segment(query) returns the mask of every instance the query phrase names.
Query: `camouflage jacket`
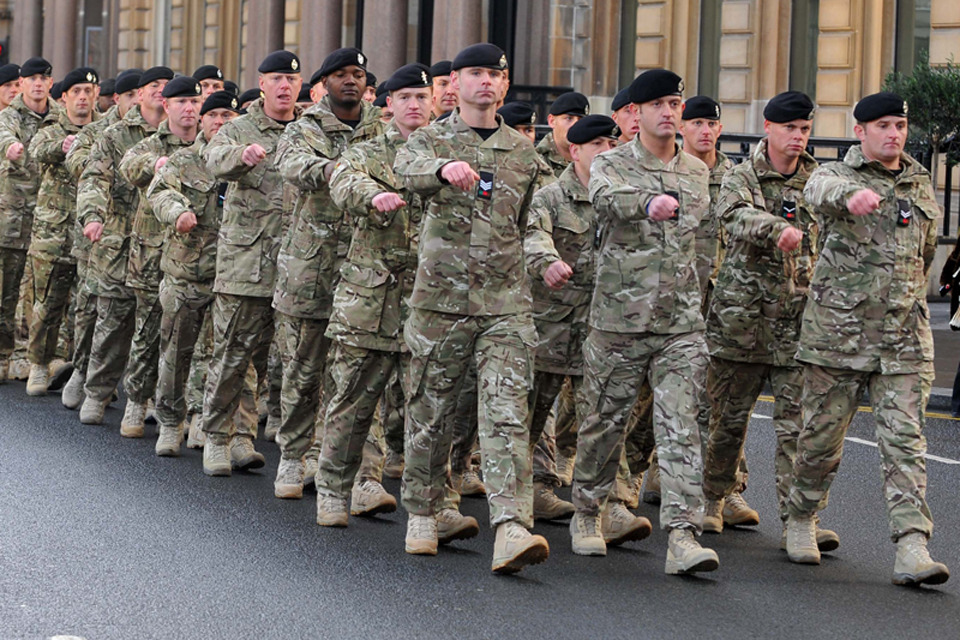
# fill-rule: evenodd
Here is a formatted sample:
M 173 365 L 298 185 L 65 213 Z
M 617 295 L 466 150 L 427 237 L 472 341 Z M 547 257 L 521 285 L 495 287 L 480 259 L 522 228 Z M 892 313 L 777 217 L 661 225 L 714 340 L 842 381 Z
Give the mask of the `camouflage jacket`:
M 701 301 L 696 265 L 695 239 L 696 231 L 709 206 L 709 171 L 704 163 L 677 148 L 674 157 L 666 164 L 642 146 L 639 135 L 630 142 L 597 156 L 592 163 L 589 193 L 598 215 L 600 244 L 596 260 L 596 285 L 590 309 L 590 327 L 609 332 L 669 334 L 701 331 L 704 327 L 700 309 Z M 646 209 L 652 199 L 668 191 L 676 193 L 681 207 L 675 218 L 657 222 L 649 218 Z
M 529 222 L 525 232 L 524 249 L 526 263 L 531 279 L 534 315 L 539 341 L 535 364 L 535 370 L 570 375 L 582 375 L 582 344 L 587 334 L 589 309 L 594 285 L 594 244 L 597 228 L 595 211 L 590 202 L 587 189 L 581 182 L 572 163 L 560 175 L 558 181 L 537 191 L 531 201 Z M 574 274 L 561 290 L 550 289 L 543 281 L 544 271 L 557 260 L 562 260 L 572 268 Z
M 850 149 L 842 162 L 825 164 L 812 174 L 803 194 L 815 210 L 821 230 L 821 252 L 811 280 L 809 299 L 804 313 L 797 359 L 804 362 L 849 370 L 898 374 L 933 371 L 933 341 L 926 298 L 929 271 L 936 250 L 940 212 L 928 172 L 918 162 L 904 153 L 901 157 L 902 172 L 897 176 L 877 162 L 866 160 L 859 145 Z M 864 216 L 855 216 L 846 210 L 846 202 L 856 191 L 869 187 L 883 198 L 879 210 Z
M 77 262 L 72 249 L 76 241 L 77 228 L 76 221 L 76 179 L 69 171 L 65 163 L 66 155 L 62 148 L 64 140 L 71 135 L 78 135 L 87 125 L 74 125 L 67 116 L 66 110 L 61 109 L 57 114 L 49 114 L 29 145 L 29 152 L 40 164 L 42 176 L 36 205 L 29 253 L 50 261 L 71 264 Z M 99 120 L 99 114 L 94 113 L 94 121 Z
M 218 239 L 215 291 L 228 294 L 265 298 L 272 297 L 276 278 L 276 263 L 285 219 L 291 213 L 297 190 L 283 181 L 275 162 L 278 141 L 288 125 L 269 118 L 263 111 L 263 98 L 249 105 L 248 113 L 226 123 L 202 151 L 209 171 L 218 181 L 228 181 Z M 266 151 L 266 157 L 253 168 L 241 160 L 246 146 L 257 143 Z
M 171 132 L 167 120 L 161 122 L 156 132 L 130 148 L 122 158 L 119 169 L 121 175 L 139 190 L 139 203 L 132 226 L 132 238 L 128 262 L 127 285 L 135 289 L 150 291 L 158 291 L 161 277 L 161 254 L 167 230 L 154 214 L 146 194 L 155 173 L 154 168 L 158 159 L 171 154 L 177 150 L 192 145 L 193 141 L 186 141 Z
M 536 146 L 536 150 L 548 165 L 549 165 L 555 176 L 559 176 L 570 164 L 560 153 L 554 140 L 553 133 L 549 132 Z
M 447 118 L 413 133 L 398 152 L 394 168 L 408 189 L 422 195 L 426 207 L 421 229 L 417 275 L 410 301 L 411 307 L 467 316 L 480 316 L 528 313 L 532 310 L 532 300 L 523 257 L 523 236 L 526 229 L 530 199 L 538 187 L 554 180 L 549 168 L 526 138 L 497 118 L 499 129 L 485 141 L 461 119 L 458 109 Z M 481 175 L 481 180 L 468 192 L 446 183 L 438 176 L 442 166 L 454 161 L 466 161 Z
M 336 205 L 349 213 L 353 220 L 353 235 L 346 261 L 342 264 L 333 302 L 333 310 L 327 332 L 329 337 L 353 346 L 386 351 L 406 351 L 401 330 L 408 314 L 408 302 L 416 272 L 418 232 L 422 216 L 422 206 L 418 196 L 405 190 L 392 169 L 398 149 L 406 143 L 396 125 L 390 124 L 383 135 L 348 149 L 343 153 L 331 178 L 331 194 Z M 399 193 L 408 204 L 392 212 L 382 213 L 372 206 L 373 197 L 385 191 Z
M 97 120 L 86 126 L 80 131 L 66 156 L 65 165 L 75 185 L 79 182 L 83 170 L 87 163 L 94 143 L 102 132 L 120 120 L 118 108 L 114 105 Z M 87 262 L 92 243 L 83 234 L 83 229 L 78 220 L 75 206 L 73 218 L 75 225 L 74 242 L 71 253 L 78 261 Z
M 94 220 L 103 224 L 103 234 L 99 241 L 93 244 L 89 258 L 91 293 L 98 296 L 114 298 L 132 298 L 134 293 L 126 284 L 127 268 L 132 222 L 139 203 L 139 195 L 136 188 L 120 176 L 118 168 L 126 151 L 157 130 L 142 117 L 139 106 L 129 110 L 122 119 L 102 132 L 94 144 L 79 182 L 77 196 L 78 219 L 82 228 Z
M 802 314 L 816 257 L 818 230 L 811 208 L 803 197 L 803 187 L 818 164 L 808 153 L 802 154 L 795 174 L 788 179 L 771 167 L 766 151 L 766 139 L 757 146 L 750 159 L 730 170 L 724 178 L 716 208 L 717 215 L 726 230 L 727 252 L 719 271 L 707 319 L 706 338 L 711 355 L 729 360 L 795 367 L 795 356 Z M 805 233 L 799 248 L 787 254 L 777 248 L 778 237 L 790 225 Z
M 201 131 L 193 145 L 178 149 L 171 154 L 166 164 L 156 173 L 145 194 L 154 215 L 167 231 L 160 266 L 163 273 L 180 279 L 212 285 L 216 273 L 217 239 L 223 208 L 221 194 L 226 188 L 226 183 L 220 183 L 207 167 L 202 157 L 203 150 L 207 143 Z M 188 233 L 176 232 L 176 222 L 184 212 L 193 212 L 197 219 L 197 225 Z
M 723 235 L 722 227 L 718 220 L 717 203 L 721 184 L 724 176 L 728 170 L 735 166 L 734 162 L 718 149 L 716 163 L 709 173 L 709 184 L 710 206 L 707 212 L 701 220 L 696 236 L 697 269 L 701 290 L 701 295 L 706 297 L 708 284 L 715 281 L 718 269 L 722 260 L 725 242 L 720 242 Z
M 22 95 L 18 95 L 8 107 L 0 111 L 0 248 L 27 250 L 29 246 L 34 212 L 37 200 L 41 176 L 39 163 L 29 150 L 30 143 L 45 118 L 51 115 L 56 116 L 63 109 L 48 97 L 48 111 L 43 114 L 36 113 L 25 104 Z M 22 143 L 26 148 L 23 155 L 16 162 L 6 159 L 6 153 L 10 146 L 17 142 Z
M 277 262 L 277 281 L 272 305 L 279 311 L 292 316 L 325 320 L 330 316 L 338 270 L 345 256 L 350 240 L 350 224 L 342 209 L 334 203 L 323 172 L 329 165 L 334 164 L 349 145 L 372 139 L 383 132 L 378 109 L 366 101 L 362 101 L 361 121 L 355 130 L 341 121 L 333 113 L 327 96 L 321 102 L 307 109 L 298 121 L 289 126 L 277 146 L 277 165 L 285 181 L 300 190 L 293 221 L 285 234 Z

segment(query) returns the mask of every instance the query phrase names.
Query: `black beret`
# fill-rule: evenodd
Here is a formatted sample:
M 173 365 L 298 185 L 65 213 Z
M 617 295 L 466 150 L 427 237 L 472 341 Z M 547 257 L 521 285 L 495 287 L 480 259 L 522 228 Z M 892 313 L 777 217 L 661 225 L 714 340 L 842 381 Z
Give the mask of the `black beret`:
M 300 74 L 300 60 L 294 53 L 284 50 L 279 50 L 271 53 L 266 56 L 258 67 L 258 72 L 262 74 L 271 73 Z
M 196 69 L 192 75 L 192 77 L 198 81 L 208 79 L 223 80 L 223 74 L 219 67 L 215 65 L 203 65 Z
M 394 72 L 383 84 L 387 91 L 395 91 L 406 88 L 420 88 L 432 86 L 432 78 L 426 65 L 416 63 L 412 63 L 401 67 Z
M 315 75 L 319 79 L 345 67 L 354 65 L 366 70 L 366 65 L 368 61 L 367 57 L 357 48 L 348 47 L 335 50 L 325 58 L 320 68 Z
M 19 79 L 20 75 L 20 66 L 13 63 L 11 63 L 0 66 L 0 85 Z
M 366 72 L 366 87 L 372 87 L 376 88 L 378 85 L 378 80 L 376 75 L 371 72 Z
M 707 96 L 695 96 L 685 100 L 682 116 L 683 120 L 703 119 L 710 120 L 719 120 L 721 117 L 721 109 L 720 104 L 713 99 Z
M 616 111 L 626 106 L 631 103 L 629 88 L 625 88 L 618 92 L 613 99 L 611 107 L 612 111 Z
M 116 94 L 122 94 L 138 88 L 142 71 L 138 69 L 130 69 L 122 72 L 117 76 L 115 88 Z
M 388 93 L 384 92 L 378 95 L 377 95 L 375 99 L 372 104 L 377 107 L 384 108 L 387 106 L 387 94 Z
M 108 78 L 100 81 L 99 88 L 99 94 L 102 96 L 111 96 L 115 94 L 115 90 L 116 82 L 115 78 Z
M 211 110 L 223 108 L 239 113 L 241 104 L 238 98 L 231 93 L 226 91 L 217 91 L 210 95 L 204 102 L 200 110 L 201 116 Z
M 239 86 L 234 82 L 227 80 L 224 83 L 224 88 L 223 90 L 228 92 L 237 97 L 239 96 L 240 92 Z
M 387 86 L 388 82 L 384 82 L 377 86 L 375 90 L 375 96 L 378 97 L 384 96 L 388 93 Z
M 155 66 L 144 71 L 140 77 L 138 88 L 146 86 L 153 82 L 160 80 L 172 80 L 176 74 L 169 67 L 163 66 Z
M 61 82 L 55 82 L 51 87 L 50 94 L 50 98 L 55 101 L 60 99 L 63 95 L 62 84 Z
M 299 93 L 297 97 L 297 102 L 312 102 L 312 98 L 310 94 L 311 90 L 311 85 L 307 84 L 303 84 Z
M 853 114 L 856 121 L 862 123 L 868 123 L 886 116 L 908 117 L 908 103 L 900 96 L 891 92 L 881 92 L 864 97 L 856 104 Z
M 20 69 L 20 77 L 29 77 L 37 74 L 41 74 L 45 76 L 52 76 L 52 66 L 48 61 L 41 57 L 33 57 L 24 62 Z
M 597 114 L 583 117 L 567 130 L 567 139 L 570 144 L 585 144 L 599 137 L 617 138 L 620 133 L 618 128 L 614 120 L 608 116 Z
M 202 89 L 197 79 L 191 76 L 178 76 L 166 84 L 162 91 L 163 98 L 188 97 L 196 97 L 202 95 Z
M 774 96 L 767 104 L 762 114 L 766 120 L 776 123 L 784 123 L 799 119 L 812 120 L 816 109 L 815 105 L 809 96 L 802 92 L 796 91 L 787 91 Z
M 667 96 L 681 96 L 685 87 L 682 78 L 673 72 L 665 69 L 651 69 L 641 74 L 633 80 L 629 87 L 629 97 L 631 102 L 640 104 L 652 101 Z
M 555 116 L 567 114 L 584 117 L 590 113 L 589 102 L 585 95 L 577 92 L 569 92 L 559 95 L 551 105 L 548 113 Z
M 506 56 L 502 49 L 491 43 L 479 43 L 467 47 L 458 53 L 451 64 L 451 70 L 456 71 L 463 68 L 472 67 L 478 67 L 502 70 L 509 69 Z
M 254 89 L 249 89 L 240 94 L 238 101 L 240 105 L 243 105 L 244 103 L 256 101 L 260 98 L 262 94 L 261 89 L 257 88 L 252 88 Z
M 452 62 L 449 60 L 442 60 L 433 64 L 429 69 L 431 77 L 446 76 L 450 75 L 452 68 Z
M 534 125 L 536 121 L 536 113 L 532 105 L 526 102 L 520 101 L 516 101 L 505 104 L 496 112 L 501 115 L 504 121 L 508 126 L 515 127 L 521 125 Z
M 61 92 L 66 92 L 75 85 L 86 83 L 98 84 L 99 80 L 98 75 L 95 69 L 88 67 L 80 67 L 69 72 L 59 84 Z

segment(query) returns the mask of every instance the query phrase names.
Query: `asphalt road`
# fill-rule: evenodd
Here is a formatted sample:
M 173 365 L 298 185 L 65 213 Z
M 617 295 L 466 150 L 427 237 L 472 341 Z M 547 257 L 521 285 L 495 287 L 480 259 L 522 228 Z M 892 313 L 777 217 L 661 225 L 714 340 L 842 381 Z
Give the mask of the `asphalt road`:
M 155 458 L 152 439 L 126 440 L 117 435 L 123 405 L 109 409 L 104 427 L 84 426 L 52 396 L 28 399 L 20 382 L 0 386 L 0 640 L 73 635 L 90 640 L 264 638 L 784 638 L 960 638 L 960 503 L 960 420 L 929 418 L 929 499 L 937 525 L 930 551 L 954 570 L 954 579 L 937 589 L 908 589 L 890 584 L 895 548 L 888 538 L 876 447 L 851 440 L 822 523 L 841 534 L 842 547 L 818 567 L 792 565 L 780 550 L 772 477 L 773 436 L 769 419 L 755 418 L 747 446 L 752 479 L 747 496 L 763 518 L 757 530 L 729 531 L 702 539 L 720 553 L 721 569 L 701 577 L 673 577 L 663 574 L 666 536 L 658 528 L 648 540 L 611 550 L 606 558 L 582 558 L 571 554 L 566 524 L 537 525 L 552 545 L 551 559 L 512 578 L 489 573 L 493 534 L 485 528 L 478 538 L 443 549 L 437 558 L 412 557 L 403 553 L 404 513 L 374 520 L 352 519 L 348 530 L 325 530 L 314 524 L 314 493 L 295 503 L 272 498 L 272 481 L 278 458 L 275 446 L 259 442 L 269 461 L 263 472 L 210 479 L 201 474 L 199 451 L 189 451 L 180 459 Z M 871 414 L 862 412 L 848 435 L 874 443 Z M 462 510 L 485 522 L 486 502 L 467 498 Z M 657 522 L 655 508 L 642 504 L 640 512 Z M 770 414 L 770 404 L 760 403 L 756 412 Z M 397 495 L 398 481 L 387 481 L 386 487 Z

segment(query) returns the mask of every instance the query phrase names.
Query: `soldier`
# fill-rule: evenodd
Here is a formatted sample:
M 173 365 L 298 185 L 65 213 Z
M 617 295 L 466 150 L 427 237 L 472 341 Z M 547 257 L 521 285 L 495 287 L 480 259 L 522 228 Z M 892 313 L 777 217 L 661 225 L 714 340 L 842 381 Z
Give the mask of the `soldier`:
M 442 60 L 435 63 L 428 69 L 433 81 L 433 106 L 432 110 L 434 118 L 438 120 L 442 115 L 451 113 L 458 106 L 459 94 L 457 88 L 451 83 L 451 60 Z
M 0 152 L 4 160 L 0 168 L 0 266 L 0 382 L 6 381 L 10 358 L 13 353 L 15 314 L 20 296 L 20 289 L 25 267 L 40 179 L 40 167 L 37 160 L 26 150 L 43 119 L 49 115 L 59 115 L 60 107 L 49 98 L 52 68 L 44 58 L 35 57 L 26 61 L 20 70 L 21 93 L 0 114 Z
M 281 358 L 284 364 L 281 398 L 281 423 L 276 437 L 281 453 L 275 484 L 275 495 L 279 498 L 298 498 L 302 496 L 304 470 L 300 463 L 313 442 L 317 417 L 325 414 L 325 399 L 332 390 L 326 369 L 330 340 L 325 335 L 331 311 L 336 276 L 349 242 L 350 226 L 340 207 L 335 205 L 330 195 L 329 181 L 340 155 L 350 145 L 377 137 L 382 130 L 377 109 L 361 99 L 365 82 L 366 56 L 356 48 L 341 48 L 328 55 L 318 73 L 328 94 L 284 133 L 277 146 L 277 165 L 285 181 L 300 190 L 296 216 L 284 240 L 278 260 L 278 276 L 273 305 L 278 313 L 278 332 Z M 386 502 L 395 501 L 378 483 L 365 496 L 369 508 L 381 509 Z M 318 493 L 318 523 L 322 525 L 322 496 Z M 355 513 L 363 513 L 364 504 L 354 503 Z
M 547 122 L 551 129 L 551 133 L 547 134 L 537 146 L 537 150 L 550 166 L 555 175 L 559 176 L 566 168 L 572 160 L 566 135 L 567 130 L 579 119 L 589 114 L 589 101 L 583 94 L 576 92 L 567 92 L 559 96 L 551 105 L 548 113 Z
M 225 124 L 204 150 L 203 156 L 209 170 L 218 180 L 228 181 L 218 242 L 213 311 L 214 341 L 213 361 L 209 372 L 203 411 L 203 430 L 205 434 L 203 468 L 206 475 L 229 476 L 233 467 L 243 470 L 263 467 L 264 457 L 253 447 L 257 423 L 241 425 L 246 432 L 232 436 L 230 420 L 238 405 L 249 363 L 253 362 L 260 379 L 266 374 L 267 354 L 274 331 L 271 303 L 277 271 L 277 258 L 284 221 L 292 211 L 295 189 L 284 183 L 275 163 L 276 145 L 285 128 L 301 114 L 295 102 L 301 85 L 300 62 L 296 55 L 287 51 L 276 51 L 265 57 L 258 68 L 262 97 L 251 103 L 246 114 Z
M 181 76 L 168 81 L 161 90 L 161 105 L 166 116 L 153 134 L 133 146 L 124 154 L 119 167 L 120 175 L 139 190 L 139 202 L 133 222 L 130 255 L 128 261 L 127 285 L 134 290 L 136 297 L 135 327 L 125 385 L 127 402 L 121 425 L 121 436 L 142 438 L 147 404 L 156 394 L 162 312 L 159 290 L 162 276 L 160 264 L 166 229 L 154 213 L 145 194 L 156 172 L 178 148 L 192 145 L 196 137 L 202 98 L 202 88 L 197 80 L 189 76 Z M 146 98 L 141 98 L 141 106 L 148 103 Z
M 223 90 L 231 94 L 231 96 L 239 98 L 241 91 L 240 93 L 239 85 L 232 81 L 224 80 L 223 86 Z
M 47 391 L 49 380 L 49 367 L 57 349 L 58 336 L 76 276 L 76 259 L 72 251 L 73 241 L 77 231 L 74 218 L 76 209 L 76 180 L 69 172 L 65 164 L 66 155 L 82 128 L 100 117 L 95 113 L 97 74 L 92 68 L 82 67 L 69 72 L 62 82 L 66 98 L 65 110 L 49 115 L 30 145 L 29 152 L 42 166 L 42 176 L 28 257 L 33 261 L 34 305 L 28 348 L 31 371 L 26 387 L 27 395 L 44 395 Z
M 156 218 L 168 227 L 168 235 L 160 265 L 164 275 L 160 288 L 160 301 L 163 311 L 160 330 L 161 352 L 157 390 L 157 417 L 160 432 L 155 451 L 158 456 L 179 456 L 186 413 L 185 392 L 189 370 L 208 310 L 213 301 L 213 288 L 216 265 L 217 236 L 222 212 L 222 195 L 227 185 L 217 181 L 202 159 L 202 150 L 224 124 L 240 114 L 238 99 L 225 91 L 211 93 L 199 111 L 201 131 L 193 145 L 175 150 L 156 173 L 147 192 L 147 199 Z
M 97 111 L 101 114 L 105 114 L 111 108 L 115 105 L 116 88 L 116 82 L 115 78 L 109 78 L 100 81 L 96 106 Z
M 432 81 L 424 65 L 412 64 L 401 67 L 384 83 L 395 118 L 382 135 L 364 143 L 352 145 L 341 155 L 330 180 L 330 192 L 335 205 L 353 216 L 354 229 L 349 252 L 336 291 L 327 336 L 332 339 L 331 378 L 336 381 L 326 413 L 316 485 L 318 497 L 318 523 L 328 526 L 347 526 L 347 495 L 352 491 L 350 513 L 368 515 L 396 510 L 396 500 L 378 497 L 385 493 L 377 478 L 365 478 L 360 459 L 372 426 L 377 403 L 387 390 L 395 370 L 405 375 L 410 358 L 402 338 L 402 325 L 408 314 L 406 302 L 412 288 L 417 262 L 417 238 L 422 209 L 419 197 L 402 189 L 392 167 L 397 152 L 411 133 L 430 122 Z M 480 531 L 476 520 L 453 511 L 450 519 L 437 518 L 445 524 L 445 541 L 476 535 Z M 378 504 L 371 509 L 371 496 Z
M 321 99 L 325 96 L 327 92 L 325 84 L 322 82 L 322 78 L 320 74 L 321 69 L 319 69 L 310 77 L 311 96 L 311 100 L 314 104 L 319 103 Z
M 362 98 L 365 101 L 372 103 L 376 97 L 376 92 L 378 85 L 377 77 L 371 72 L 367 72 L 366 77 L 366 83 Z
M 0 111 L 9 106 L 20 92 L 20 66 L 10 63 L 0 66 Z
M 639 123 L 637 117 L 636 106 L 629 100 L 629 89 L 623 89 L 617 93 L 613 99 L 611 107 L 612 111 L 611 117 L 618 125 L 620 131 L 619 142 L 624 143 L 631 142 L 639 131 Z
M 536 113 L 532 106 L 528 102 L 516 101 L 505 104 L 497 110 L 503 119 L 505 124 L 512 127 L 529 139 L 531 143 L 536 143 Z
M 304 110 L 314 105 L 311 95 L 312 88 L 308 85 L 303 85 L 297 97 L 297 105 Z
M 814 171 L 803 192 L 816 213 L 822 237 L 821 254 L 810 283 L 810 301 L 805 307 L 797 357 L 804 365 L 802 408 L 805 422 L 797 444 L 793 480 L 788 499 L 787 552 L 792 562 L 819 564 L 815 518 L 822 507 L 841 460 L 844 438 L 864 390 L 869 390 L 881 456 L 891 538 L 898 544 L 892 582 L 899 585 L 940 584 L 950 578 L 947 566 L 932 561 L 926 547 L 934 525 L 926 500 L 924 413 L 934 376 L 933 343 L 926 300 L 929 270 L 935 254 L 940 213 L 929 173 L 903 150 L 908 133 L 908 104 L 895 94 L 883 92 L 865 97 L 854 107 L 855 132 L 861 143 L 848 151 L 843 161 L 827 164 Z
M 452 435 L 446 417 L 451 414 L 468 362 L 476 360 L 480 438 L 491 523 L 496 529 L 492 571 L 507 574 L 546 559 L 550 551 L 545 538 L 528 533 L 532 522 L 532 483 L 529 454 L 528 391 L 532 385 L 532 361 L 537 341 L 528 282 L 523 267 L 522 236 L 532 195 L 549 169 L 526 138 L 503 124 L 496 111 L 507 66 L 506 55 L 493 44 L 476 44 L 461 51 L 453 61 L 451 79 L 460 96 L 460 107 L 440 124 L 419 129 L 398 153 L 394 168 L 407 187 L 427 200 L 421 231 L 418 270 L 410 300 L 411 311 L 403 333 L 412 358 L 407 383 L 407 424 L 402 498 L 409 515 L 406 540 L 407 553 L 436 555 L 438 542 L 437 507 L 443 498 Z
M 634 141 L 596 157 L 591 169 L 590 198 L 596 208 L 601 229 L 595 289 L 590 310 L 590 332 L 584 344 L 584 382 L 578 397 L 581 421 L 572 496 L 578 510 L 570 524 L 574 549 L 581 553 L 605 554 L 600 515 L 614 484 L 628 420 L 643 380 L 648 379 L 654 392 L 653 423 L 665 496 L 660 512 L 661 526 L 670 530 L 665 570 L 669 575 L 714 570 L 720 565 L 716 553 L 699 545 L 693 534 L 701 532 L 702 508 L 700 439 L 697 427 L 698 390 L 703 386 L 706 363 L 699 290 L 695 267 L 694 233 L 709 204 L 708 170 L 702 162 L 679 150 L 675 138 L 681 110 L 682 79 L 671 71 L 655 69 L 642 73 L 630 86 L 630 100 L 637 105 L 640 130 Z
M 247 90 L 240 94 L 238 98 L 242 110 L 246 110 L 252 103 L 262 97 L 262 90 L 258 87 L 256 88 Z
M 139 204 L 139 192 L 120 173 L 120 164 L 127 150 L 154 133 L 165 118 L 161 91 L 174 74 L 168 67 L 157 66 L 144 71 L 138 82 L 139 104 L 128 111 L 120 121 L 105 130 L 92 149 L 78 186 L 78 217 L 85 236 L 93 243 L 89 263 L 88 282 L 95 281 L 90 288 L 97 297 L 97 321 L 92 341 L 84 391 L 85 398 L 80 410 L 80 422 L 84 424 L 101 424 L 106 407 L 115 391 L 125 367 L 137 326 L 137 295 L 128 280 L 128 258 L 131 252 L 133 219 Z M 121 427 L 121 434 L 137 435 L 135 428 L 129 431 L 124 428 L 125 420 Z
M 195 70 L 192 76 L 201 85 L 202 95 L 202 101 L 206 101 L 213 93 L 224 90 L 225 86 L 223 71 L 215 65 L 202 65 Z

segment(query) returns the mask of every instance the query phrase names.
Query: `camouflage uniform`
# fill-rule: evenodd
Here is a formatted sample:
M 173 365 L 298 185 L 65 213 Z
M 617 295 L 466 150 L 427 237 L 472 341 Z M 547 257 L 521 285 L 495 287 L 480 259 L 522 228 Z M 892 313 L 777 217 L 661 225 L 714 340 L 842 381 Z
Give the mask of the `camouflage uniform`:
M 188 375 L 197 343 L 213 300 L 213 283 L 216 270 L 217 235 L 222 214 L 221 185 L 207 168 L 201 156 L 206 142 L 201 132 L 193 145 L 173 152 L 166 163 L 155 175 L 146 193 L 146 197 L 156 219 L 168 228 L 160 265 L 163 276 L 158 297 L 163 311 L 160 326 L 160 357 L 156 401 L 157 420 L 161 426 L 175 428 L 185 419 L 187 412 L 185 396 Z M 189 233 L 176 232 L 177 220 L 185 212 L 193 212 L 198 222 Z
M 492 526 L 514 520 L 527 527 L 532 525 L 532 482 L 529 453 L 528 397 L 532 382 L 536 331 L 531 317 L 532 303 L 524 267 L 522 242 L 531 195 L 550 172 L 527 139 L 498 120 L 499 128 L 485 141 L 454 112 L 446 120 L 414 132 L 397 155 L 394 168 L 407 187 L 427 200 L 421 231 L 418 270 L 410 300 L 411 311 L 403 333 L 412 358 L 407 378 L 407 433 L 402 498 L 408 513 L 426 516 L 436 514 L 443 496 L 452 436 L 444 418 L 452 412 L 459 384 L 470 362 L 475 360 L 478 373 L 479 435 Z M 467 161 L 482 178 L 469 192 L 444 183 L 437 174 L 450 161 Z
M 28 148 L 45 117 L 58 115 L 61 109 L 54 101 L 47 99 L 48 111 L 42 114 L 36 113 L 24 103 L 23 96 L 19 94 L 8 107 L 0 111 L 0 206 L 0 361 L 9 359 L 14 350 L 15 318 L 23 279 L 41 176 L 39 163 Z M 6 151 L 17 141 L 25 146 L 24 154 L 16 161 L 6 159 Z
M 895 540 L 911 532 L 931 534 L 934 523 L 925 499 L 926 487 L 924 413 L 934 375 L 933 342 L 926 299 L 928 272 L 937 247 L 939 210 L 928 172 L 910 156 L 901 154 L 901 173 L 894 174 L 875 161 L 866 160 L 859 145 L 850 148 L 843 161 L 821 166 L 809 179 L 803 193 L 817 214 L 822 236 L 821 253 L 810 284 L 809 301 L 804 311 L 797 359 L 804 363 L 803 426 L 798 443 L 788 509 L 791 516 L 811 516 L 822 506 L 840 463 L 845 433 L 857 409 L 862 392 L 868 390 L 875 416 L 891 536 Z M 879 209 L 865 216 L 853 216 L 845 205 L 854 192 L 868 187 L 883 198 Z
M 721 242 L 721 238 L 724 234 L 719 220 L 717 203 L 722 181 L 729 170 L 736 164 L 722 152 L 718 150 L 715 164 L 709 171 L 709 190 L 711 206 L 707 214 L 703 218 L 698 226 L 696 238 L 697 270 L 704 307 L 704 316 L 709 305 L 709 293 L 716 280 L 718 270 L 722 261 L 722 247 L 726 242 Z
M 274 334 L 273 314 L 271 302 L 277 277 L 277 259 L 284 219 L 290 215 L 296 195 L 294 187 L 284 183 L 275 163 L 277 144 L 287 125 L 265 115 L 261 98 L 249 106 L 248 113 L 226 123 L 204 149 L 203 156 L 209 171 L 219 180 L 228 182 L 218 240 L 213 312 L 214 350 L 204 403 L 203 430 L 215 438 L 215 444 L 226 444 L 231 432 L 230 419 L 239 403 L 248 366 L 252 361 L 260 378 L 265 375 L 269 346 Z M 243 150 L 254 142 L 266 150 L 266 157 L 253 168 L 242 161 Z
M 710 400 L 709 441 L 704 454 L 704 495 L 718 501 L 736 489 L 736 473 L 753 407 L 766 382 L 770 384 L 774 396 L 773 425 L 777 440 L 775 459 L 777 493 L 781 519 L 786 520 L 786 498 L 790 487 L 797 440 L 802 424 L 801 415 L 802 369 L 794 359 L 804 305 L 817 252 L 817 226 L 811 209 L 803 197 L 803 187 L 818 164 L 807 152 L 801 156 L 795 173 L 787 178 L 770 166 L 766 139 L 759 143 L 749 160 L 727 172 L 717 202 L 717 216 L 726 230 L 726 255 L 719 271 L 707 319 L 706 338 L 711 357 L 707 377 L 707 392 Z M 804 232 L 799 248 L 786 254 L 776 246 L 782 232 L 791 226 Z
M 321 102 L 307 109 L 298 121 L 290 125 L 278 143 L 276 164 L 285 181 L 301 190 L 295 217 L 281 247 L 277 266 L 278 276 L 273 301 L 281 327 L 280 354 L 283 364 L 283 385 L 281 393 L 281 423 L 276 437 L 282 456 L 288 459 L 298 459 L 305 455 L 313 440 L 319 409 L 324 416 L 326 404 L 320 398 L 328 398 L 333 384 L 326 370 L 330 342 L 326 335 L 342 253 L 349 243 L 349 217 L 333 202 L 324 172 L 351 145 L 373 138 L 382 132 L 379 111 L 369 103 L 361 102 L 360 122 L 355 130 L 334 116 L 329 97 L 325 97 Z
M 358 471 L 365 442 L 369 437 L 377 404 L 386 391 L 394 370 L 405 376 L 409 357 L 402 338 L 402 328 L 408 314 L 406 300 L 411 294 L 417 261 L 417 240 L 422 208 L 418 196 L 403 190 L 393 170 L 397 150 L 406 143 L 399 129 L 392 123 L 382 135 L 369 142 L 354 146 L 344 152 L 331 179 L 331 194 L 335 204 L 353 217 L 355 226 L 349 253 L 342 266 L 327 334 L 333 340 L 332 377 L 337 383 L 327 409 L 322 449 L 316 483 L 318 493 L 342 497 L 349 495 Z M 385 191 L 398 192 L 408 205 L 388 213 L 381 213 L 371 204 L 374 197 Z
M 130 148 L 122 158 L 119 168 L 120 174 L 140 191 L 139 203 L 132 226 L 130 250 L 127 267 L 127 285 L 134 290 L 137 302 L 134 334 L 130 350 L 130 360 L 124 386 L 129 399 L 138 404 L 145 403 L 154 397 L 157 386 L 162 310 L 160 302 L 161 254 L 167 229 L 154 213 L 146 195 L 155 173 L 155 165 L 159 158 L 168 157 L 177 150 L 192 145 L 193 141 L 185 141 L 170 131 L 167 120 L 161 122 L 156 132 Z
M 598 215 L 601 241 L 596 261 L 596 285 L 590 311 L 590 332 L 584 345 L 584 381 L 578 399 L 584 419 L 580 427 L 572 496 L 578 512 L 593 516 L 601 511 L 613 486 L 622 452 L 629 417 L 643 379 L 648 378 L 654 391 L 653 421 L 662 481 L 661 527 L 701 529 L 703 510 L 700 440 L 697 424 L 699 393 L 704 381 L 706 361 L 700 293 L 695 264 L 695 233 L 709 204 L 708 170 L 702 162 L 678 150 L 666 165 L 641 145 L 639 136 L 631 142 L 596 157 L 591 168 L 590 196 Z M 677 193 L 680 208 L 675 218 L 656 222 L 645 213 L 651 200 L 668 190 Z
M 555 176 L 560 176 L 563 172 L 571 163 L 562 156 L 554 140 L 553 132 L 549 132 L 536 146 L 536 150 L 547 164 L 549 165 Z
M 78 218 L 82 228 L 94 221 L 103 223 L 103 235 L 91 248 L 87 281 L 92 295 L 97 296 L 97 317 L 84 390 L 86 397 L 103 403 L 109 399 L 116 388 L 126 364 L 135 328 L 136 298 L 133 289 L 127 285 L 127 262 L 130 248 L 132 221 L 140 200 L 137 189 L 118 174 L 120 163 L 126 151 L 157 130 L 143 118 L 139 107 L 132 107 L 121 120 L 103 131 L 93 146 L 78 185 Z

